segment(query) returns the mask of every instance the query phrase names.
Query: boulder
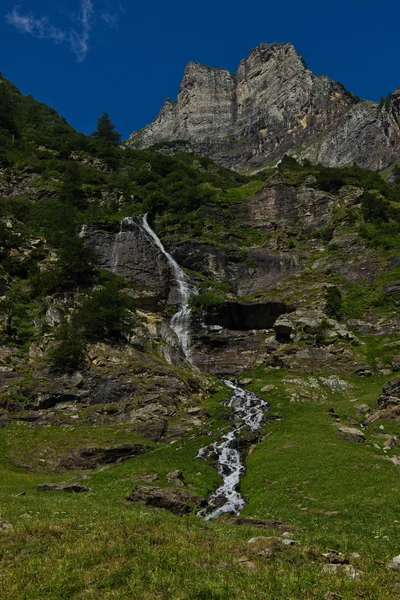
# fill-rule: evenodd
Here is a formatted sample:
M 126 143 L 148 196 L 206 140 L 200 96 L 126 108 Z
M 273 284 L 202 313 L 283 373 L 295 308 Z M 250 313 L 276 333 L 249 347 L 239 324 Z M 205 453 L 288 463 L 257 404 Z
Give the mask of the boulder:
M 299 545 L 299 542 L 289 538 L 285 537 L 269 536 L 271 537 L 258 536 L 260 537 L 255 537 L 248 540 L 248 544 L 258 544 L 261 542 L 276 543 L 281 544 L 285 546 L 288 546 Z
M 161 488 L 145 486 L 133 488 L 131 493 L 127 498 L 128 501 L 134 502 L 158 508 L 163 508 L 179 516 L 192 512 L 194 509 L 204 505 L 205 501 L 197 495 L 184 490 L 171 488 Z
M 362 363 L 358 365 L 357 366 L 354 371 L 354 374 L 361 377 L 371 377 L 373 373 L 371 367 L 366 364 Z
M 344 564 L 327 564 L 322 567 L 322 572 L 325 574 L 334 574 L 343 573 L 351 579 L 360 579 L 360 573 L 352 565 Z
M 38 485 L 37 488 L 38 491 L 57 491 L 62 492 L 77 493 L 88 492 L 89 488 L 80 484 L 63 482 L 61 483 L 47 483 Z
M 158 480 L 159 477 L 157 473 L 149 473 L 136 477 L 136 480 L 139 481 L 146 483 L 151 483 L 157 480 Z
M 338 428 L 338 436 L 347 440 L 357 442 L 365 442 L 365 434 L 360 430 L 356 428 L 348 427 L 341 425 Z
M 400 371 L 400 356 L 397 356 L 393 358 L 391 366 L 393 371 L 396 372 Z
M 60 467 L 68 469 L 94 469 L 109 464 L 120 463 L 139 455 L 146 453 L 152 448 L 143 444 L 127 444 L 124 445 L 106 448 L 101 447 L 83 448 L 75 451 L 69 456 L 63 457 L 60 461 Z
M 290 532 L 295 531 L 298 529 L 294 526 L 286 523 L 282 521 L 276 520 L 264 519 L 260 519 L 252 517 L 234 517 L 229 519 L 229 522 L 239 525 L 253 526 L 260 527 L 266 529 L 275 529 Z
M 388 563 L 387 567 L 395 571 L 400 571 L 400 555 L 399 555 L 395 557 Z

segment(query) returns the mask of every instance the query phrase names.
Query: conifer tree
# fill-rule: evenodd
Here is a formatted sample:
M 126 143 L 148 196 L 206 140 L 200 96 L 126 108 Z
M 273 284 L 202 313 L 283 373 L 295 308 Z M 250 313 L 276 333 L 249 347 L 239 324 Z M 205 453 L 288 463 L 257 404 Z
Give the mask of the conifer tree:
M 104 112 L 97 120 L 97 126 L 96 131 L 92 132 L 92 137 L 100 141 L 105 142 L 110 142 L 116 145 L 120 142 L 122 136 L 116 129 L 115 125 L 112 121 L 108 113 Z

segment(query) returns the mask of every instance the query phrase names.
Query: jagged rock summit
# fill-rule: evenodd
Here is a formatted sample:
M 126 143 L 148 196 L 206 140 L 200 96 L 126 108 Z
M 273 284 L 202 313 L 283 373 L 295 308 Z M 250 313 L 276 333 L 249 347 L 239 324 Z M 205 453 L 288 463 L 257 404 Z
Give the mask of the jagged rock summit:
M 331 166 L 338 166 L 353 161 L 364 167 L 376 170 L 383 169 L 400 159 L 400 87 L 382 107 L 370 101 L 362 101 L 343 86 L 324 75 L 316 76 L 308 69 L 306 63 L 290 43 L 262 43 L 250 52 L 247 58 L 241 61 L 236 75 L 224 69 L 210 67 L 194 62 L 187 64 L 176 103 L 168 98 L 154 121 L 143 129 L 132 134 L 127 143 L 140 148 L 172 142 L 178 148 L 189 149 L 198 154 L 211 157 L 224 166 L 238 170 L 255 169 L 276 161 L 288 152 L 302 159 L 306 158 Z

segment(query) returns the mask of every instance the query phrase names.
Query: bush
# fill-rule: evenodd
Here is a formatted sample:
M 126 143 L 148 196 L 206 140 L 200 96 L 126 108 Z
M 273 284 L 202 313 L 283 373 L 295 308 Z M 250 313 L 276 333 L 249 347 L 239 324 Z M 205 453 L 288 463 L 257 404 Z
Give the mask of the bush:
M 223 299 L 219 295 L 214 292 L 207 291 L 207 292 L 202 293 L 195 295 L 190 298 L 190 308 L 194 311 L 201 310 L 201 309 L 205 310 L 211 307 L 222 303 Z
M 107 339 L 117 339 L 121 338 L 123 333 L 130 330 L 134 323 L 134 318 L 130 312 L 134 307 L 134 302 L 130 297 L 122 295 L 116 283 L 111 281 L 103 286 L 90 292 L 79 308 L 75 311 L 72 321 L 73 325 L 80 331 L 85 339 L 89 341 L 99 341 Z
M 339 317 L 341 313 L 342 309 L 342 295 L 340 291 L 337 287 L 331 287 L 327 289 L 326 298 L 326 311 L 328 315 L 335 317 Z
M 304 167 L 293 157 L 289 156 L 285 154 L 281 160 L 278 166 L 278 170 L 281 171 L 300 171 L 304 169 Z
M 49 352 L 49 357 L 52 368 L 57 371 L 64 372 L 73 372 L 80 368 L 84 362 L 85 348 L 84 340 L 79 332 L 70 324 L 66 322 L 60 326 L 58 334 L 59 344 Z
M 336 194 L 345 183 L 345 180 L 343 176 L 343 172 L 339 169 L 321 168 L 317 176 L 317 180 L 316 182 L 319 188 L 329 193 Z
M 361 197 L 361 206 L 362 212 L 365 222 L 382 223 L 386 223 L 389 219 L 389 213 L 390 205 L 389 201 L 384 198 L 368 192 L 364 192 Z

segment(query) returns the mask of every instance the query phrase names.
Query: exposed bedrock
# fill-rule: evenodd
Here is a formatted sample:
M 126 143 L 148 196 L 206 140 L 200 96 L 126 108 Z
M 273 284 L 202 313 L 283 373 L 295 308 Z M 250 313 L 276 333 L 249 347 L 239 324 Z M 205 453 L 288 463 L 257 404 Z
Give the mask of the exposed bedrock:
M 86 231 L 85 238 L 88 244 L 95 251 L 99 266 L 125 278 L 129 282 L 151 288 L 163 297 L 167 297 L 171 287 L 171 270 L 165 257 L 148 238 L 138 222 L 132 218 L 117 225 L 109 226 L 102 224 L 89 226 Z
M 278 282 L 284 277 L 301 270 L 301 261 L 294 253 L 284 252 L 274 252 L 265 248 L 252 248 L 240 249 L 234 244 L 220 248 L 207 244 L 202 244 L 198 242 L 186 242 L 168 249 L 177 261 L 185 268 L 196 271 L 209 278 L 218 281 L 228 281 L 239 296 L 245 296 L 249 294 L 267 289 Z
M 279 316 L 289 312 L 290 308 L 278 301 L 271 301 L 260 304 L 249 304 L 234 302 L 228 302 L 211 307 L 194 320 L 192 330 L 192 359 L 194 364 L 201 369 L 216 375 L 237 375 L 245 369 L 251 368 L 264 362 L 267 356 L 266 339 Z
M 193 62 L 187 63 L 177 102 L 166 100 L 159 114 L 153 122 L 142 130 L 132 134 L 130 142 L 144 147 L 157 143 L 174 140 L 183 140 L 190 143 L 195 152 L 211 156 L 230 168 L 242 168 L 247 165 L 255 167 L 265 162 L 278 159 L 286 152 L 295 146 L 306 145 L 334 127 L 358 100 L 341 85 L 325 76 L 317 77 L 308 69 L 304 61 L 291 44 L 263 43 L 250 52 L 247 58 L 240 62 L 237 73 L 233 74 L 226 70 L 212 68 Z
M 324 192 L 305 185 L 298 188 L 287 184 L 281 176 L 277 175 L 262 187 L 260 191 L 233 209 L 243 226 L 254 228 L 266 233 L 287 227 L 295 227 L 306 232 L 314 231 L 328 222 L 334 209 L 338 207 L 338 199 Z

